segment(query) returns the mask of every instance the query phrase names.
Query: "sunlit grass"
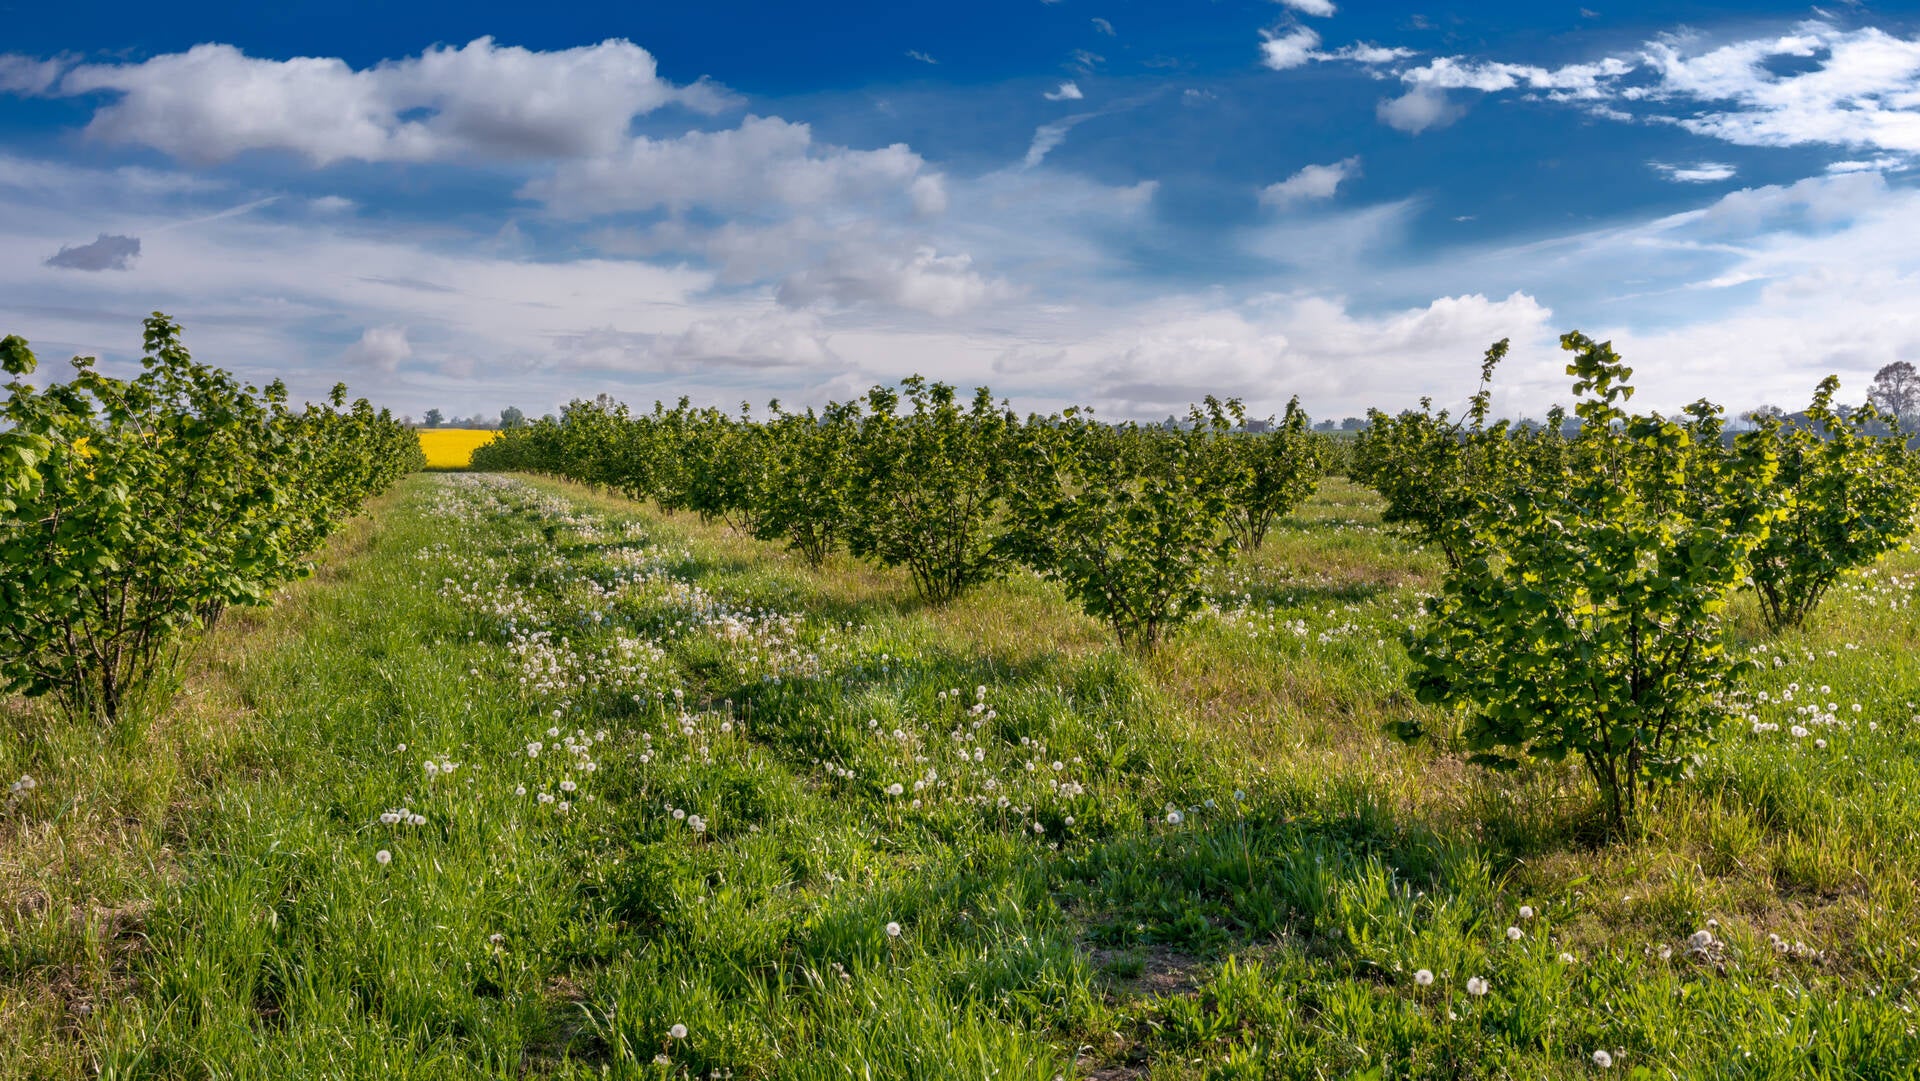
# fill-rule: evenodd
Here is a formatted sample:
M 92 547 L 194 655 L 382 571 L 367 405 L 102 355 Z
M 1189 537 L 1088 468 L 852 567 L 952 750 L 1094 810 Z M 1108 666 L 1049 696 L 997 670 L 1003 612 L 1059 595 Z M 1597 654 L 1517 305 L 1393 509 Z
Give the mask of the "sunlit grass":
M 419 428 L 417 432 L 430 469 L 464 469 L 468 467 L 474 450 L 492 440 L 499 433 L 489 429 Z
M 1380 726 L 1415 713 L 1398 638 L 1438 562 L 1379 529 L 1377 500 L 1340 481 L 1215 582 L 1215 608 L 1148 661 L 1127 655 L 1051 586 L 1020 576 L 931 609 L 902 576 L 837 557 L 819 570 L 722 527 L 545 479 L 507 486 L 464 475 L 409 480 L 273 609 L 239 615 L 173 714 L 143 732 L 98 733 L 16 707 L 0 740 L 0 783 L 30 773 L 37 785 L 0 805 L 0 1077 L 1336 1078 L 1907 1077 L 1920 1047 L 1911 1023 L 1920 950 L 1920 561 L 1905 553 L 1837 592 L 1809 629 L 1775 639 L 1743 608 L 1736 636 L 1764 665 L 1745 709 L 1685 786 L 1655 801 L 1644 839 L 1606 838 L 1587 781 L 1571 768 L 1490 777 L 1443 749 L 1399 745 Z

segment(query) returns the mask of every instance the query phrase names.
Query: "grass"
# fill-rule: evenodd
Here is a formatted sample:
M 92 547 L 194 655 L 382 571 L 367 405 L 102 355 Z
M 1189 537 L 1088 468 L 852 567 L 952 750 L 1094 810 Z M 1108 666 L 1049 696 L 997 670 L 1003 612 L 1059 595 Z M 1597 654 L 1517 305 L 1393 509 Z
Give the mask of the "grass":
M 469 467 L 473 451 L 491 441 L 499 432 L 491 429 L 434 429 L 420 428 L 417 433 L 429 470 L 463 470 Z
M 1733 631 L 1766 665 L 1693 783 L 1658 799 L 1638 840 L 1600 836 L 1593 794 L 1570 769 L 1485 776 L 1439 748 L 1399 746 L 1379 726 L 1415 713 L 1396 636 L 1438 574 L 1435 560 L 1380 530 L 1373 497 L 1338 481 L 1217 584 L 1217 609 L 1149 661 L 1124 655 L 1051 587 L 1018 577 L 935 609 L 916 604 L 903 577 L 843 560 L 814 571 L 771 546 L 559 482 L 416 476 L 337 541 L 315 577 L 221 630 L 177 706 L 147 726 L 95 732 L 17 703 L 4 714 L 0 777 L 34 776 L 36 787 L 0 801 L 0 1077 L 1564 1078 L 1581 1076 L 1890 1078 L 1915 1074 L 1914 983 L 1920 969 L 1918 560 L 1905 554 L 1848 585 L 1803 632 L 1771 640 L 1746 608 Z

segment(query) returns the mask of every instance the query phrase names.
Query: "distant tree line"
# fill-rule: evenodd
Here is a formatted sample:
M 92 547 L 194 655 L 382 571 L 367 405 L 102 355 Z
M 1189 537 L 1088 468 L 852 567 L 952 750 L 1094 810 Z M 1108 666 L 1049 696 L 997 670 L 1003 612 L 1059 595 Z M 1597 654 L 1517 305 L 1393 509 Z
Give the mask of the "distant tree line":
M 494 430 L 519 428 L 527 422 L 523 411 L 513 406 L 507 406 L 497 418 L 480 415 L 465 418 L 455 417 L 448 420 L 438 408 L 428 409 L 416 426 L 425 428 L 480 429 Z M 416 425 L 412 416 L 403 417 L 403 422 L 409 425 Z

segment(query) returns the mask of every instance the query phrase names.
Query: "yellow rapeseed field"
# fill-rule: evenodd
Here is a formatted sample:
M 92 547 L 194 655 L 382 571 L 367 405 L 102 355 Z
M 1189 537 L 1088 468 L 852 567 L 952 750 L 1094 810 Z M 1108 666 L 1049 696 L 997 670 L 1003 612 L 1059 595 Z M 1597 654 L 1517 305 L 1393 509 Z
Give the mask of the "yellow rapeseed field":
M 429 468 L 464 468 L 469 465 L 473 451 L 491 440 L 498 433 L 488 429 L 422 429 L 417 432 Z

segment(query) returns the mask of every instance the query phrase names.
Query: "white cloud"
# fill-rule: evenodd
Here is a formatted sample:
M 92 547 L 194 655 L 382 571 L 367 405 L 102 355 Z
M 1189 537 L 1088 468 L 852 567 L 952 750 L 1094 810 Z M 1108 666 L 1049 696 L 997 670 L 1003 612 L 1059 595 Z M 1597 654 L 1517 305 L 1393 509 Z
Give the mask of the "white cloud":
M 1115 36 L 1116 32 L 1114 26 L 1109 20 L 1099 17 L 1095 17 L 1090 20 L 1097 31 L 1107 36 Z
M 1286 70 L 1304 65 L 1314 58 L 1314 53 L 1320 43 L 1320 36 L 1309 27 L 1299 26 L 1284 33 L 1264 32 L 1261 48 L 1262 64 L 1273 70 Z
M 568 158 L 613 152 L 624 140 L 632 118 L 675 102 L 711 112 L 727 103 L 725 93 L 705 82 L 680 87 L 659 78 L 653 56 L 624 39 L 552 52 L 497 45 L 485 36 L 461 47 L 432 47 L 418 56 L 356 70 L 338 58 L 301 57 L 282 61 L 249 57 L 231 45 L 206 44 L 136 63 L 85 64 L 69 69 L 51 92 L 74 96 L 113 91 L 118 99 L 97 109 L 86 132 L 102 140 L 148 146 L 188 161 L 214 163 L 254 149 L 295 153 L 320 166 L 343 160 L 386 161 Z
M 1671 35 L 1649 41 L 1637 51 L 1559 67 L 1450 56 L 1393 72 L 1405 83 L 1430 95 L 1381 112 L 1382 120 L 1406 130 L 1430 116 L 1438 91 L 1469 90 L 1492 94 L 1517 91 L 1548 101 L 1576 103 L 1591 115 L 1621 121 L 1651 120 L 1738 145 L 1780 147 L 1828 145 L 1920 156 L 1920 37 L 1902 38 L 1871 26 L 1846 31 L 1824 21 L 1808 21 L 1788 33 L 1752 37 L 1701 49 L 1699 35 Z M 1367 60 L 1390 50 L 1314 52 L 1311 45 L 1290 45 L 1280 50 L 1290 67 L 1311 60 Z M 1794 63 L 1786 73 L 1774 70 L 1782 60 Z
M 406 328 L 399 326 L 368 327 L 359 339 L 341 355 L 342 362 L 352 367 L 373 369 L 385 373 L 394 373 L 401 363 L 412 357 L 413 349 L 407 338 Z
M 600 157 L 561 163 L 551 176 L 528 182 L 519 194 L 545 203 L 561 214 L 578 217 L 661 208 L 676 212 L 698 207 L 760 215 L 779 208 L 811 207 L 848 200 L 867 200 L 890 195 L 905 195 L 923 212 L 937 212 L 941 202 L 938 184 L 920 156 L 902 143 L 871 151 L 815 144 L 809 126 L 772 117 L 747 116 L 737 128 L 711 132 L 692 132 L 673 138 L 632 137 L 621 150 Z
M 1046 92 L 1043 96 L 1050 101 L 1075 101 L 1084 99 L 1084 94 L 1074 81 L 1063 81 L 1055 91 Z
M 1428 129 L 1447 127 L 1465 113 L 1465 108 L 1449 101 L 1444 92 L 1429 86 L 1417 85 L 1403 96 L 1381 101 L 1376 110 L 1378 118 L 1389 126 L 1409 134 L 1417 135 Z
M 818 318 L 810 313 L 758 310 L 735 315 L 700 319 L 678 333 L 634 333 L 601 327 L 555 336 L 553 347 L 567 369 L 584 373 L 661 374 L 703 374 L 732 370 L 748 376 L 755 372 L 796 371 L 842 363 L 830 345 L 831 335 Z
M 41 60 L 16 54 L 0 54 L 0 92 L 36 96 L 48 93 L 71 61 L 64 57 Z
M 1308 165 L 1285 180 L 1271 184 L 1262 189 L 1260 196 L 1261 202 L 1266 205 L 1285 207 L 1304 201 L 1329 199 L 1335 194 L 1340 184 L 1358 173 L 1360 159 L 1356 156 L 1325 165 Z
M 1592 63 L 1567 65 L 1556 69 L 1528 65 L 1497 62 L 1465 61 L 1458 57 L 1441 57 L 1421 66 L 1400 72 L 1400 78 L 1412 86 L 1439 89 L 1468 89 L 1491 93 L 1522 87 L 1553 92 L 1557 100 L 1583 100 L 1605 97 L 1610 82 L 1634 70 L 1634 65 L 1622 59 L 1608 58 Z
M 1784 37 L 1738 42 L 1690 56 L 1678 42 L 1652 42 L 1645 48 L 1646 64 L 1659 76 L 1658 84 L 1635 95 L 1653 101 L 1681 99 L 1721 105 L 1719 109 L 1676 118 L 1685 129 L 1745 146 L 1795 146 L 1816 143 L 1920 154 L 1920 36 L 1906 41 L 1873 27 L 1847 32 L 1815 21 Z M 1780 57 L 1812 62 L 1809 68 L 1778 76 L 1765 65 Z
M 1385 47 L 1365 42 L 1356 42 L 1332 51 L 1314 52 L 1311 58 L 1320 61 L 1346 61 L 1370 66 L 1390 63 L 1416 55 L 1416 51 L 1406 47 Z
M 940 62 L 930 55 L 920 50 L 909 50 L 904 54 L 910 58 L 931 65 L 936 65 Z
M 1648 165 L 1671 181 L 1682 183 L 1709 183 L 1727 180 L 1736 175 L 1737 169 L 1733 164 L 1718 162 L 1702 162 L 1688 166 L 1652 161 Z
M 776 295 L 781 304 L 793 307 L 826 305 L 846 308 L 871 302 L 947 318 L 1013 296 L 1015 291 L 1004 281 L 985 277 L 973 269 L 971 257 L 965 254 L 941 256 L 931 247 L 920 247 L 904 258 L 873 250 L 843 248 L 831 258 L 814 264 L 782 281 Z
M 1877 172 L 1902 171 L 1912 166 L 1912 162 L 1904 158 L 1889 156 L 1883 156 L 1868 160 L 1844 160 L 1831 163 L 1826 167 L 1826 171 L 1831 174 L 1862 172 Z
M 1284 6 L 1310 16 L 1321 17 L 1332 17 L 1336 12 L 1336 5 L 1330 0 L 1279 0 Z
M 1552 312 L 1530 295 L 1517 293 L 1497 300 L 1480 295 L 1442 297 L 1426 305 L 1356 316 L 1340 298 L 1309 294 L 1264 295 L 1230 306 L 1203 298 L 1175 298 L 1154 305 L 1097 336 L 1067 346 L 1054 374 L 1109 415 L 1155 417 L 1178 411 L 1207 394 L 1246 396 L 1257 414 L 1273 410 L 1290 395 L 1298 392 L 1309 407 L 1358 413 L 1368 404 L 1408 404 L 1423 391 L 1451 401 L 1458 387 L 1471 387 L 1479 356 L 1490 342 L 1506 336 L 1516 340 L 1509 371 L 1563 366 L 1551 353 Z M 1380 388 L 1397 388 L 1388 401 Z
M 1062 143 L 1072 128 L 1085 121 L 1102 114 L 1088 113 L 1066 117 L 1061 120 L 1037 127 L 1023 160 L 1023 167 L 1030 169 L 1040 164 L 1050 152 Z
M 328 195 L 315 198 L 309 201 L 309 206 L 317 212 L 325 214 L 339 214 L 348 212 L 357 208 L 358 204 L 354 200 L 336 195 Z

